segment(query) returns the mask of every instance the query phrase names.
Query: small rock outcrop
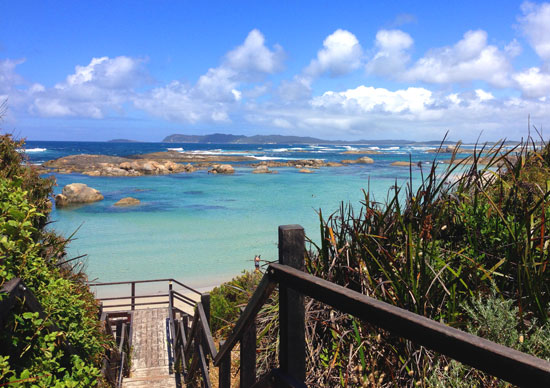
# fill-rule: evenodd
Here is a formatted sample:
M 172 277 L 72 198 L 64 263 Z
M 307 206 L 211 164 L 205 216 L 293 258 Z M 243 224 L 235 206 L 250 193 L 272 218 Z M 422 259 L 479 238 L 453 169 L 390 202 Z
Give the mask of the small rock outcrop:
M 43 163 L 43 166 L 59 173 L 68 173 L 75 172 L 90 176 L 122 176 L 163 175 L 184 172 L 194 172 L 196 168 L 189 163 L 185 165 L 172 160 L 162 159 L 148 159 L 140 158 L 134 159 L 103 155 L 72 155 Z
M 58 194 L 55 198 L 55 202 L 57 207 L 61 207 L 68 206 L 74 204 L 79 204 L 96 202 L 104 199 L 103 195 L 97 190 L 93 188 L 89 187 L 85 184 L 81 183 L 72 183 L 64 187 L 61 194 Z
M 252 173 L 257 174 L 263 174 L 276 173 L 278 172 L 274 170 L 270 170 L 267 165 L 259 165 L 259 166 L 255 168 L 252 172 Z
M 234 169 L 231 165 L 227 164 L 214 164 L 209 172 L 209 173 L 216 174 L 232 174 L 234 173 Z
M 132 197 L 126 197 L 119 200 L 119 201 L 114 204 L 114 206 L 124 207 L 131 206 L 135 206 L 140 204 L 141 203 L 140 200 L 137 199 Z
M 415 163 L 404 161 L 394 161 L 396 162 L 392 162 L 391 165 L 394 166 L 408 167 L 416 165 L 415 164 Z
M 312 173 L 314 172 L 310 170 L 305 168 L 303 168 L 298 171 L 301 173 Z
M 371 158 L 367 156 L 364 156 L 357 159 L 351 160 L 342 160 L 341 163 L 346 164 L 370 164 L 374 163 L 374 160 Z

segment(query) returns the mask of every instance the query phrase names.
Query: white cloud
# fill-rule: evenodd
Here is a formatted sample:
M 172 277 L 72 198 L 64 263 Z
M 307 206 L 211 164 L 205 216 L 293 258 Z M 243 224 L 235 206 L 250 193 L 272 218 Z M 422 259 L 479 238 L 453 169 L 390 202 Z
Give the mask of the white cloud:
M 52 88 L 46 88 L 41 85 L 34 85 L 27 90 L 28 109 L 32 114 L 45 117 L 61 117 L 70 116 L 100 119 L 104 117 L 111 111 L 122 111 L 123 104 L 128 101 L 134 92 L 134 88 L 145 83 L 150 79 L 143 66 L 144 60 L 130 57 L 121 56 L 113 58 L 105 57 L 93 58 L 87 66 L 76 65 L 74 73 L 67 76 L 65 81 L 58 83 Z
M 262 33 L 256 29 L 250 32 L 242 45 L 229 52 L 226 56 L 226 66 L 242 73 L 260 73 L 271 74 L 281 70 L 283 66 L 284 54 L 283 50 L 279 45 L 275 45 L 274 50 L 269 50 L 265 45 L 265 39 Z
M 417 61 L 404 75 L 404 79 L 412 81 L 422 81 L 432 83 L 458 83 L 481 80 L 497 87 L 507 87 L 511 85 L 510 77 L 511 67 L 507 56 L 495 46 L 487 44 L 487 33 L 481 30 L 465 32 L 463 39 L 453 46 L 430 50 L 425 56 Z
M 24 59 L 13 60 L 9 59 L 0 60 L 0 92 L 6 92 L 16 85 L 24 83 L 24 81 L 22 77 L 18 75 L 15 71 L 15 67 L 25 62 Z
M 530 98 L 537 98 L 550 96 L 550 74 L 542 72 L 538 67 L 534 67 L 521 72 L 514 74 L 513 77 L 522 91 L 524 96 Z
M 404 90 L 398 90 L 394 92 L 384 88 L 367 87 L 362 85 L 354 89 L 350 89 L 343 92 L 326 91 L 322 96 L 316 97 L 312 100 L 312 106 L 318 108 L 329 108 L 338 106 L 347 111 L 360 111 L 365 112 L 378 111 L 392 113 L 405 113 L 409 112 L 419 114 L 425 111 L 427 106 L 433 103 L 432 92 L 423 88 L 417 88 L 411 87 Z
M 362 53 L 362 49 L 355 35 L 346 30 L 338 29 L 324 40 L 322 49 L 318 51 L 316 59 L 312 60 L 308 67 L 304 71 L 305 75 L 315 78 L 325 73 L 333 77 L 347 74 L 360 67 Z
M 243 92 L 239 89 L 243 83 L 257 80 L 263 75 L 273 73 L 281 69 L 284 55 L 281 47 L 277 45 L 272 51 L 265 46 L 264 36 L 257 30 L 252 30 L 241 45 L 229 52 L 220 66 L 208 70 L 204 75 L 200 76 L 195 85 L 189 85 L 174 81 L 163 87 L 156 88 L 148 92 L 135 97 L 133 101 L 136 107 L 145 111 L 152 115 L 174 121 L 184 121 L 192 123 L 200 121 L 230 122 L 230 111 L 234 110 L 243 99 Z
M 375 44 L 378 50 L 371 60 L 367 63 L 366 68 L 367 72 L 378 75 L 397 76 L 401 73 L 411 58 L 407 51 L 414 43 L 412 38 L 406 33 L 400 30 L 381 30 L 377 32 Z
M 311 79 L 307 77 L 299 76 L 295 76 L 291 81 L 283 80 L 279 86 L 277 91 L 277 95 L 284 101 L 289 102 L 293 102 L 306 101 L 310 98 L 312 90 L 311 85 Z
M 121 89 L 133 87 L 138 85 L 148 78 L 147 74 L 142 67 L 144 60 L 122 56 L 113 58 L 105 57 L 93 58 L 88 66 L 75 66 L 75 73 L 68 76 L 65 82 L 55 86 L 59 89 L 65 89 L 79 85 L 92 85 L 98 87 L 109 89 Z
M 523 14 L 519 19 L 521 27 L 529 42 L 543 61 L 548 62 L 550 61 L 550 3 L 535 4 L 530 2 L 524 2 L 521 7 Z
M 143 110 L 152 115 L 173 121 L 180 121 L 194 123 L 200 121 L 229 122 L 229 105 L 238 100 L 230 88 L 227 95 L 217 95 L 220 99 L 216 100 L 216 98 L 208 99 L 208 95 L 201 94 L 198 89 L 182 83 L 178 81 L 174 81 L 165 86 L 156 88 L 148 92 L 135 97 L 133 101 L 135 106 L 139 109 Z

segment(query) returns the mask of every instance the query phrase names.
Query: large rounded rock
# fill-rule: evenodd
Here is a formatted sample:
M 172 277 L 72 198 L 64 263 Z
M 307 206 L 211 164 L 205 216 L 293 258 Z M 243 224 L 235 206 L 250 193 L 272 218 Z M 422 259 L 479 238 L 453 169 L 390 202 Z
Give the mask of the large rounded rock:
M 370 164 L 374 163 L 374 160 L 371 158 L 367 156 L 364 156 L 357 159 L 356 163 L 366 164 Z
M 56 206 L 60 207 L 67 206 L 73 204 L 91 203 L 98 201 L 103 200 L 103 195 L 97 190 L 93 188 L 89 187 L 85 184 L 81 183 L 72 183 L 64 187 L 61 194 L 57 195 L 55 199 Z
M 215 174 L 232 174 L 234 173 L 234 169 L 231 165 L 227 164 L 215 164 L 209 172 Z

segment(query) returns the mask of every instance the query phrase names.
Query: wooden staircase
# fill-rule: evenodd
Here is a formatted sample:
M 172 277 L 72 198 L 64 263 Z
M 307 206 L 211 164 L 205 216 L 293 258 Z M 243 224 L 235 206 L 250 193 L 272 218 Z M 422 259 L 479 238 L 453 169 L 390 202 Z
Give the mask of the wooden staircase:
M 167 332 L 168 328 L 169 311 L 168 308 L 152 308 L 154 309 L 135 310 L 133 314 L 133 326 L 130 375 L 122 379 L 122 388 L 129 388 L 148 387 L 169 388 L 176 388 L 175 375 L 170 373 L 170 359 Z

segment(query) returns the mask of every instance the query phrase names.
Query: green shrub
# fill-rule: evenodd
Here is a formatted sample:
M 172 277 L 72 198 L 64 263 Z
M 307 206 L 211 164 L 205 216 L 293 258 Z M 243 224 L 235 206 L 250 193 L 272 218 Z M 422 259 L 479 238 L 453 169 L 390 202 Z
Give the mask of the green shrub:
M 236 277 L 229 282 L 225 283 L 213 289 L 210 294 L 211 312 L 211 328 L 212 332 L 217 332 L 221 336 L 227 335 L 240 315 L 240 308 L 245 306 L 255 290 L 263 274 L 258 271 L 253 272 L 247 271 L 243 271 L 242 275 Z
M 28 289 L 33 292 L 44 311 L 44 316 L 26 310 L 22 303 L 17 303 L 7 316 L 0 331 L 0 385 L 44 387 L 77 387 L 97 386 L 101 381 L 99 370 L 105 350 L 113 345 L 102 333 L 98 319 L 99 307 L 83 280 L 85 275 L 57 265 L 59 259 L 63 258 L 66 241 L 53 233 L 44 230 L 51 204 L 49 198 L 53 181 L 40 179 L 37 172 L 22 164 L 23 160 L 15 149 L 23 144 L 14 142 L 6 135 L 0 139 L 0 151 L 2 170 L 0 174 L 0 286 L 17 277 L 22 279 Z M 6 294 L 0 294 L 0 298 L 5 298 Z
M 550 324 L 539 325 L 537 321 L 528 322 L 527 326 L 520 318 L 519 310 L 513 300 L 507 300 L 494 296 L 476 297 L 462 307 L 467 315 L 467 331 L 471 333 L 492 341 L 546 360 L 550 360 Z M 428 379 L 428 387 L 441 388 L 453 387 L 457 388 L 482 387 L 510 387 L 511 384 L 501 381 L 453 360 L 442 359 L 435 367 L 432 374 Z

